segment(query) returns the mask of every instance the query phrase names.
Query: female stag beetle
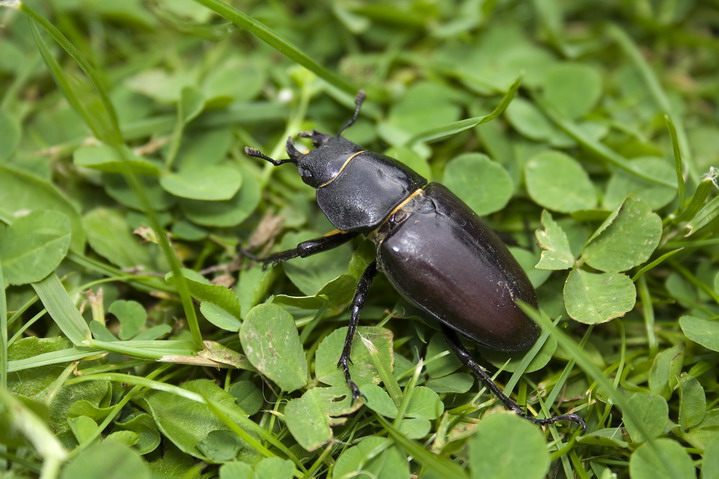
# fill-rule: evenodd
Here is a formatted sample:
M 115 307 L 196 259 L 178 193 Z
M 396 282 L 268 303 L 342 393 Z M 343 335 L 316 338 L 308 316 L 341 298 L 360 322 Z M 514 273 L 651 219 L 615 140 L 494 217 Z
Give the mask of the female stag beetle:
M 315 130 L 298 134 L 311 140 L 315 149 L 307 153 L 299 152 L 290 136 L 285 146 L 289 159 L 275 160 L 250 147 L 244 149 L 248 156 L 264 159 L 277 166 L 287 163 L 295 164 L 303 182 L 315 188 L 317 204 L 337 231 L 322 237 L 300 243 L 296 248 L 272 254 L 262 260 L 246 252 L 248 256 L 267 265 L 316 254 L 339 246 L 360 234 L 368 235 L 376 245 L 376 258 L 361 275 L 351 307 L 351 317 L 339 364 L 355 399 L 362 395 L 349 372 L 351 345 L 370 284 L 378 271 L 383 272 L 395 289 L 408 300 L 439 322 L 451 349 L 509 409 L 536 424 L 549 424 L 562 420 L 573 421 L 586 428 L 584 420 L 575 413 L 540 419 L 528 415 L 492 381 L 487 371 L 474 360 L 459 340 L 458 333 L 488 348 L 506 352 L 519 352 L 528 350 L 539 337 L 539 327 L 523 313 L 514 301 L 518 299 L 536 307 L 536 294 L 526 274 L 496 234 L 461 200 L 441 184 L 428 181 L 399 161 L 379 153 L 368 151 L 340 135 L 357 120 L 365 95 L 361 90 L 355 100 L 353 117 L 333 136 Z

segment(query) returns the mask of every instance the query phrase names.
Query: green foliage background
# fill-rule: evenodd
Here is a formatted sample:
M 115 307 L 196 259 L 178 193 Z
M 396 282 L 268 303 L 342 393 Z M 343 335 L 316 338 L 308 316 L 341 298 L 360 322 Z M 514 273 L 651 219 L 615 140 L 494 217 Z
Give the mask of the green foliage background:
M 431 1 L 220 2 L 216 0 L 55 0 L 48 2 L 0 1 L 0 471 L 8 477 L 263 477 L 552 477 L 719 478 L 719 415 L 716 368 L 719 356 L 718 142 L 719 5 L 714 1 Z M 537 289 L 542 314 L 527 311 L 545 330 L 532 351 L 512 358 L 477 349 L 476 356 L 495 371 L 499 385 L 537 416 L 578 412 L 589 424 L 586 433 L 562 422 L 543 429 L 507 413 L 451 355 L 435 326 L 400 298 L 381 275 L 373 285 L 353 351 L 352 373 L 365 397 L 353 404 L 337 364 L 356 281 L 375 253 L 366 238 L 324 254 L 263 270 L 237 254 L 240 245 L 262 256 L 332 230 L 292 166 L 277 168 L 244 155 L 244 145 L 282 159 L 286 137 L 311 128 L 333 133 L 350 117 L 354 94 L 362 87 L 369 99 L 346 138 L 404 161 L 427 178 L 445 183 L 505 236 Z

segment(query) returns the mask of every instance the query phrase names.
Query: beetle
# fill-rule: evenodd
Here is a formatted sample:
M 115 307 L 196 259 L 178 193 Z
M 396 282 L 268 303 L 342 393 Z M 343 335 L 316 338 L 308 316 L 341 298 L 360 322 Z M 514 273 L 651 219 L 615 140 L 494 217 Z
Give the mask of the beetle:
M 564 420 L 573 421 L 586 430 L 584 419 L 573 413 L 540 419 L 527 414 L 492 381 L 487 371 L 476 362 L 459 339 L 460 335 L 485 347 L 505 352 L 527 351 L 538 339 L 540 328 L 516 305 L 516 299 L 537 307 L 536 294 L 526 274 L 497 235 L 465 203 L 442 184 L 431 182 L 397 160 L 380 153 L 369 151 L 341 136 L 357 120 L 365 95 L 361 90 L 356 96 L 354 114 L 334 136 L 314 130 L 298 134 L 311 140 L 314 149 L 306 153 L 299 152 L 290 135 L 285 145 L 289 159 L 276 160 L 251 147 L 244 147 L 248 156 L 263 159 L 277 166 L 289 163 L 295 165 L 304 183 L 316 189 L 316 200 L 320 209 L 337 230 L 322 237 L 302 242 L 297 247 L 259 258 L 242 249 L 242 253 L 267 266 L 298 257 L 305 257 L 335 248 L 362 234 L 372 239 L 376 246 L 376 259 L 368 265 L 360 277 L 351 306 L 351 319 L 338 363 L 355 400 L 362 396 L 358 387 L 352 380 L 349 369 L 351 346 L 370 284 L 378 272 L 382 272 L 401 295 L 439 323 L 451 350 L 510 410 L 536 424 L 545 425 Z

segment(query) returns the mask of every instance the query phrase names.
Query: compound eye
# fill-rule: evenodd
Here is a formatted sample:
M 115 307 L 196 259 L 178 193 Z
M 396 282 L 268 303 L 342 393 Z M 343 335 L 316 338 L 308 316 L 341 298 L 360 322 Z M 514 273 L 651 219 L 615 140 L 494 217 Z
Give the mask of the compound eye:
M 299 172 L 301 176 L 304 180 L 312 179 L 313 178 L 313 174 L 311 170 L 305 167 L 299 167 Z

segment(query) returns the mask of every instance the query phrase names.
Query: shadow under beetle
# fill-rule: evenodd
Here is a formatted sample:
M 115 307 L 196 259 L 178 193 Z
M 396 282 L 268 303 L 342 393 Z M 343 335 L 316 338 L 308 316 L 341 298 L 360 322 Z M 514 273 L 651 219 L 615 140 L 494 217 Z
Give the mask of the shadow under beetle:
M 474 360 L 459 340 L 458 333 L 488 348 L 506 352 L 527 351 L 537 340 L 540 329 L 514 302 L 518 299 L 536 307 L 536 294 L 526 274 L 499 238 L 467 205 L 444 186 L 427 180 L 400 162 L 383 154 L 368 151 L 340 135 L 356 121 L 365 96 L 361 90 L 355 100 L 353 117 L 333 136 L 315 130 L 298 134 L 311 140 L 315 149 L 305 154 L 296 148 L 290 136 L 285 147 L 290 159 L 275 160 L 250 147 L 244 149 L 248 156 L 264 159 L 277 166 L 287 163 L 295 164 L 303 182 L 317 189 L 316 199 L 320 208 L 337 231 L 319 238 L 302 242 L 295 248 L 258 258 L 244 251 L 243 253 L 267 266 L 298 257 L 305 257 L 340 246 L 360 234 L 368 235 L 376 245 L 376 260 L 369 264 L 361 276 L 351 307 L 351 317 L 339 364 L 355 400 L 362 395 L 349 372 L 351 345 L 370 284 L 378 271 L 383 272 L 395 289 L 408 300 L 439 321 L 448 344 L 457 357 L 512 411 L 536 424 L 544 425 L 563 420 L 574 421 L 586 429 L 585 421 L 575 413 L 540 419 L 528 415 L 492 381 L 487 371 Z

